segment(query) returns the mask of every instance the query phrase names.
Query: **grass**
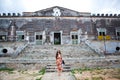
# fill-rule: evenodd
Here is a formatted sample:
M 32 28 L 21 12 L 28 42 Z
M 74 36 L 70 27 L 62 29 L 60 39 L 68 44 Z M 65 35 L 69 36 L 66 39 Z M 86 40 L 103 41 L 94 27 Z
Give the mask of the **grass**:
M 40 75 L 44 75 L 45 73 L 45 68 L 42 68 L 39 72 Z
M 24 70 L 26 69 L 22 70 L 24 69 L 20 70 L 22 69 L 18 70 L 10 68 L 0 68 L 0 72 L 1 70 L 0 74 L 4 74 L 1 78 L 0 76 L 0 80 L 4 80 L 2 78 L 6 77 L 5 78 L 7 77 L 11 79 L 9 80 L 21 80 L 25 79 L 23 80 L 27 79 L 25 80 L 32 78 L 30 79 L 34 78 L 36 80 L 42 80 L 42 78 L 46 71 L 45 68 L 43 68 L 39 70 Z M 8 74 L 11 73 L 14 72 L 13 74 Z M 18 75 L 19 74 L 21 75 Z
M 14 69 L 13 68 L 9 68 L 5 67 L 6 68 L 0 68 L 0 71 L 13 71 Z
M 86 78 L 85 80 L 90 80 Z
M 92 77 L 92 80 L 105 80 L 101 77 Z
M 5 67 L 6 68 L 0 68 L 0 71 L 5 71 L 9 73 L 9 74 L 13 74 L 13 70 L 15 70 L 13 68 L 9 68 Z
M 19 70 L 17 71 L 23 74 L 26 74 L 26 71 L 28 70 Z
M 40 75 L 44 75 L 45 73 L 45 68 L 42 68 L 39 72 Z M 43 78 L 41 77 L 39 78 L 35 79 L 37 80 L 41 80 Z
M 87 71 L 93 71 L 95 69 L 88 68 L 87 67 L 83 68 L 75 69 L 71 70 L 72 75 L 73 74 L 78 73 L 82 74 L 82 72 Z
M 43 78 L 41 77 L 37 79 L 35 80 L 41 80 Z

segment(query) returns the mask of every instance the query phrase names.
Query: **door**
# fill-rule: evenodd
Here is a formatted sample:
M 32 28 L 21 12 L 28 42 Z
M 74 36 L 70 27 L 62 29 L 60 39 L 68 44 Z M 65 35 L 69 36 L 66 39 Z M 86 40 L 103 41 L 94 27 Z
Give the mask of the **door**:
M 61 44 L 61 33 L 54 33 L 54 44 L 57 45 Z
M 35 41 L 34 36 L 34 32 L 29 32 L 29 43 L 33 43 Z

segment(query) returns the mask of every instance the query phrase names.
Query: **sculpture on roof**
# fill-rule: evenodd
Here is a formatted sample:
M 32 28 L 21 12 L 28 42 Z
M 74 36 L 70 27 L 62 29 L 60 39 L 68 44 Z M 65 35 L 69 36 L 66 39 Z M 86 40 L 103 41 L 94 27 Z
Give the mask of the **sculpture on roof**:
M 56 16 L 61 16 L 61 13 L 59 8 L 53 8 L 53 14 L 51 15 L 58 17 Z

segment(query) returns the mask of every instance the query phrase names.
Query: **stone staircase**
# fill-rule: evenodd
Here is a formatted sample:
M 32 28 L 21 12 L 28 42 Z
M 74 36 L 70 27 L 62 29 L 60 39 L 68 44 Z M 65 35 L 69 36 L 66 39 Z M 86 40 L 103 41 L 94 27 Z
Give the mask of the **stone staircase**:
M 45 67 L 46 67 L 46 72 L 55 72 L 56 74 L 57 68 L 56 70 L 55 60 L 56 62 L 55 58 L 56 52 L 57 50 L 61 50 L 62 54 L 62 57 L 65 62 L 65 64 L 63 72 L 68 72 L 72 69 L 86 67 L 100 67 L 104 68 L 109 67 L 107 68 L 114 67 L 120 67 L 120 56 L 100 56 L 96 53 L 89 47 L 84 43 L 80 43 L 82 44 L 74 45 L 35 45 L 29 44 L 16 58 L 8 57 L 1 57 L 0 59 L 0 63 L 4 65 L 8 64 L 6 65 L 9 67 L 11 66 L 16 68 L 17 69 L 39 69 Z
M 57 66 L 54 64 L 48 64 L 46 67 L 46 72 L 57 72 Z M 69 64 L 65 64 L 64 66 L 63 64 L 63 71 L 61 72 L 70 72 L 71 70 L 71 66 Z
M 27 63 L 38 63 L 42 65 L 45 65 L 46 69 L 46 72 L 55 72 L 57 71 L 55 63 L 55 57 L 57 50 L 61 50 L 63 60 L 64 60 L 66 65 L 64 65 L 64 69 L 63 72 L 66 72 L 71 70 L 71 66 L 75 66 L 76 68 L 76 65 L 80 66 L 78 65 L 82 60 L 84 64 L 84 59 L 86 62 L 86 59 L 95 57 L 99 57 L 100 56 L 96 53 L 84 43 L 80 43 L 82 44 L 74 45 L 32 45 L 32 44 L 27 46 L 23 52 L 16 58 L 18 60 L 16 61 L 21 60 L 27 61 Z M 69 64 L 71 65 L 68 65 Z
M 28 59 L 42 59 L 44 60 L 49 59 L 47 60 L 53 59 L 51 60 L 55 59 L 56 52 L 57 50 L 61 50 L 61 51 L 63 58 L 63 59 L 74 58 L 89 57 L 93 56 L 91 57 L 98 56 L 98 54 L 96 53 L 90 48 L 85 44 L 83 43 L 80 44 L 76 45 L 28 45 L 28 47 L 21 53 L 22 54 L 17 57 L 20 58 L 25 59 L 23 58 Z

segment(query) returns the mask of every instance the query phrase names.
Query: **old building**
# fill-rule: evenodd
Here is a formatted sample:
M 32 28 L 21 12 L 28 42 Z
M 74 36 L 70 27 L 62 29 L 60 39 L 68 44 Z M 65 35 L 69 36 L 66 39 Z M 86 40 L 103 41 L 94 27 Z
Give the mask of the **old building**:
M 23 14 L 22 15 L 13 13 L 12 15 L 11 13 L 5 14 L 7 13 L 0 14 L 0 41 L 28 41 L 28 43 L 37 44 L 78 44 L 82 41 L 89 40 L 105 40 L 103 39 L 110 40 L 120 40 L 120 13 L 119 15 L 115 14 L 103 14 L 91 15 L 91 13 L 87 12 L 79 12 L 61 7 L 57 6 L 55 6 L 50 8 L 49 8 L 33 12 L 23 12 Z

